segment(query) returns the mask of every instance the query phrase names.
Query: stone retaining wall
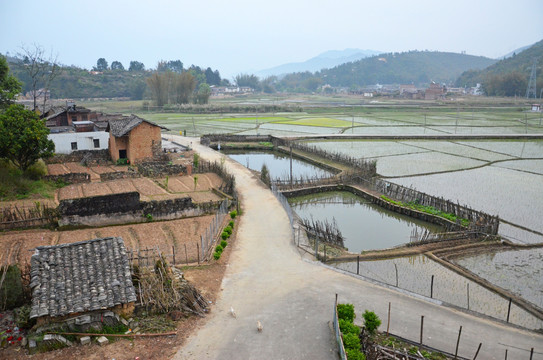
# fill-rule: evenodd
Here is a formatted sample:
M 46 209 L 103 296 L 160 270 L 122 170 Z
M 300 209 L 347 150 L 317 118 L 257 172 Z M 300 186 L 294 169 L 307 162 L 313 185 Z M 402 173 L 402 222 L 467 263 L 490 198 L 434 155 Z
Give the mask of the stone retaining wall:
M 187 168 L 185 165 L 177 164 L 172 164 L 161 162 L 145 162 L 137 165 L 139 173 L 146 177 L 163 177 L 167 175 L 178 175 L 187 174 Z
M 100 180 L 103 181 L 132 178 L 140 178 L 141 176 L 142 175 L 138 172 L 134 171 L 117 171 L 119 172 L 114 172 L 104 173 L 100 174 Z
M 44 176 L 44 179 L 47 180 L 55 182 L 57 181 L 61 181 L 67 184 L 89 183 L 91 181 L 90 176 L 90 174 L 86 173 L 68 173 L 66 174 L 54 175 L 50 175 Z
M 190 197 L 161 200 L 156 200 L 145 202 L 140 200 L 140 194 L 136 192 L 124 193 L 66 200 L 62 200 L 59 206 L 60 217 L 59 226 L 101 226 L 117 224 L 134 223 L 156 220 L 169 220 L 187 217 L 199 216 L 216 212 L 221 202 L 208 202 L 195 204 Z
M 53 157 L 45 159 L 45 163 L 54 164 L 72 162 L 81 162 L 90 165 L 102 164 L 106 164 L 111 162 L 111 158 L 108 149 L 104 149 L 100 150 L 82 150 L 74 151 L 69 154 L 57 154 Z

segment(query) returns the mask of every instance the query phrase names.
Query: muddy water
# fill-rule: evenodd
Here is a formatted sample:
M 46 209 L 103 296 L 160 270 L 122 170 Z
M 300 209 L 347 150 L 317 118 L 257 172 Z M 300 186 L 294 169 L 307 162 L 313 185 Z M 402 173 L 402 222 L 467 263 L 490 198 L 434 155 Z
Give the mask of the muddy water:
M 360 252 L 365 250 L 389 248 L 410 242 L 415 232 L 420 234 L 425 231 L 438 232 L 442 231 L 441 227 L 386 210 L 366 200 L 348 192 L 328 192 L 289 199 L 292 208 L 301 218 L 332 222 L 334 218 L 345 240 L 345 246 L 352 252 Z
M 456 306 L 490 316 L 497 319 L 505 321 L 507 316 L 509 301 L 475 283 L 422 255 L 387 260 L 359 262 L 359 275 L 393 286 L 397 284 L 399 288 L 421 295 L 434 298 Z M 511 323 L 531 329 L 543 329 L 543 321 L 536 318 L 521 308 L 513 304 L 511 308 L 510 319 Z M 353 273 L 357 273 L 357 265 L 356 261 L 335 264 L 337 268 Z M 434 276 L 433 287 L 433 293 L 431 288 L 432 284 L 432 276 Z
M 510 291 L 520 296 L 538 306 L 543 308 L 543 248 L 533 248 L 535 249 L 518 250 L 499 252 L 492 252 L 481 254 L 474 256 L 455 259 L 454 262 L 479 276 L 488 280 L 494 284 Z
M 230 150 L 222 152 L 234 160 L 247 167 L 253 170 L 261 171 L 263 163 L 267 165 L 272 180 L 277 179 L 286 180 L 290 179 L 290 157 L 284 154 L 278 153 L 271 153 L 259 151 L 236 151 Z M 292 175 L 294 179 L 304 178 L 320 178 L 334 175 L 329 171 L 295 158 L 292 158 Z

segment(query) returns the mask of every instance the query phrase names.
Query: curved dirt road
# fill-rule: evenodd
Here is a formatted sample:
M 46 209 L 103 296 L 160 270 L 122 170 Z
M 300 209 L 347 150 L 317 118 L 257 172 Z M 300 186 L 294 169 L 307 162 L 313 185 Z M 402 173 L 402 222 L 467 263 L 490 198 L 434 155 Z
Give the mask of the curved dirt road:
M 294 245 L 287 215 L 272 193 L 261 185 L 246 168 L 226 157 L 225 165 L 236 178 L 236 184 L 244 211 L 238 226 L 237 238 L 222 285 L 222 293 L 203 327 L 187 341 L 173 359 L 337 359 L 335 340 L 329 326 L 332 316 L 335 293 L 339 294 L 339 301 L 353 303 L 359 320 L 363 311 L 367 309 L 375 311 L 383 321 L 382 329 L 386 328 L 388 302 L 392 302 L 391 332 L 415 340 L 419 340 L 420 316 L 424 315 L 424 343 L 454 354 L 459 327 L 463 326 L 459 355 L 468 358 L 473 358 L 479 344 L 483 344 L 477 359 L 503 359 L 506 348 L 510 359 L 529 359 L 530 348 L 535 348 L 533 359 L 543 359 L 543 336 L 476 317 L 359 280 L 329 269 L 317 263 L 303 260 Z M 219 160 L 222 155 L 206 147 L 200 146 L 195 139 L 172 136 L 178 142 L 187 144 L 191 141 L 194 148 L 205 160 Z M 257 332 L 257 319 L 263 324 L 263 332 Z M 238 318 L 233 318 L 229 312 L 231 305 L 235 310 Z

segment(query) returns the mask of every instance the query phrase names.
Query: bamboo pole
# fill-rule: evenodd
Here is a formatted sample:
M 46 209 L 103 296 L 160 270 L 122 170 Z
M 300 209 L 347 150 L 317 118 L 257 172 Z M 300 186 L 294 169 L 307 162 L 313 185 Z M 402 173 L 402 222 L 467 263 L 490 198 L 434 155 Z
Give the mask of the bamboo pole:
M 64 335 L 87 336 L 95 336 L 118 337 L 145 337 L 164 336 L 168 336 L 177 335 L 177 331 L 173 331 L 171 332 L 162 333 L 140 334 L 114 334 L 92 333 L 86 333 L 66 332 L 62 333 L 58 332 L 53 332 L 47 334 L 50 334 Z

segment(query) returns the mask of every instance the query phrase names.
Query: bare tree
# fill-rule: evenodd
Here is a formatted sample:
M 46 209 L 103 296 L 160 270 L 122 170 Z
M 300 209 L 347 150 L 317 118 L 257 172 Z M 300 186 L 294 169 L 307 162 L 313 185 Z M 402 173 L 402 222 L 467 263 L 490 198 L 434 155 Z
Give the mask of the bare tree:
M 22 53 L 17 54 L 23 60 L 24 68 L 31 80 L 31 95 L 33 99 L 34 111 L 37 107 L 37 99 L 43 95 L 43 110 L 45 111 L 46 103 L 48 99 L 48 92 L 52 81 L 60 74 L 62 70 L 57 60 L 58 55 L 53 55 L 52 51 L 48 56 L 45 50 L 39 45 L 35 44 L 31 47 L 22 47 Z

